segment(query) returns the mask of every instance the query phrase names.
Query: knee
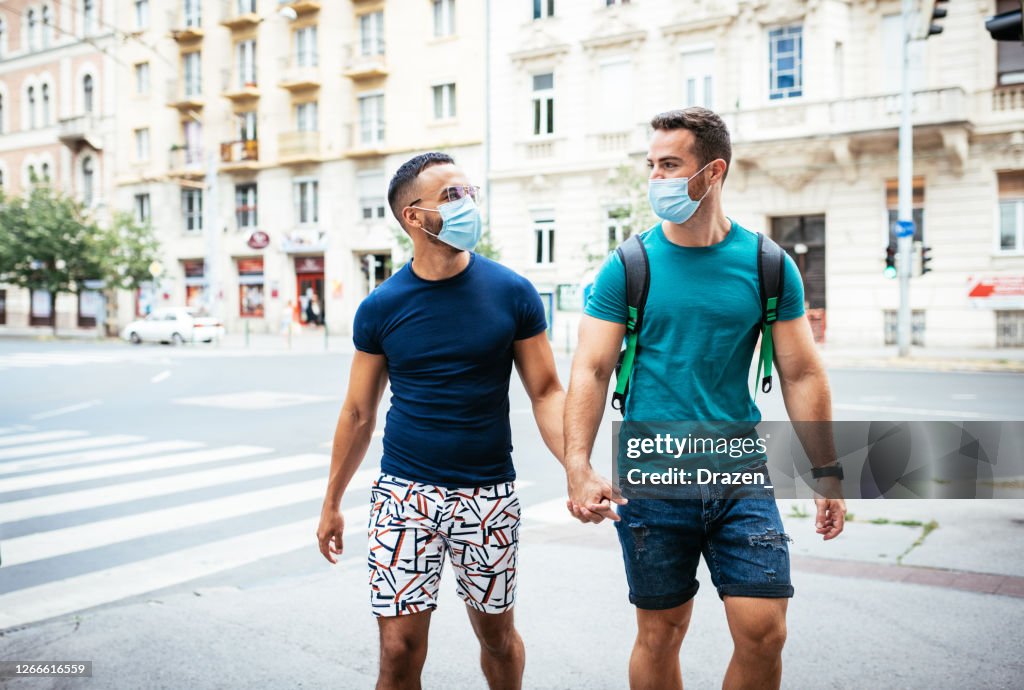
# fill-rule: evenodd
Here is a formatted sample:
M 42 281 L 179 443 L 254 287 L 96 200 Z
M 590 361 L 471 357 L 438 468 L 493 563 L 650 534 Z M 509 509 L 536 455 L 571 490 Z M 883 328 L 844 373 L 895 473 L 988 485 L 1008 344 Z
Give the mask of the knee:
M 782 620 L 763 624 L 743 630 L 735 638 L 736 650 L 745 655 L 763 658 L 774 658 L 780 655 L 786 640 L 787 633 L 786 622 Z
M 508 656 L 514 652 L 520 644 L 520 638 L 515 628 L 511 626 L 502 626 L 502 627 L 489 630 L 479 630 L 477 635 L 482 651 L 490 656 L 500 658 Z
M 414 663 L 420 659 L 425 659 L 427 646 L 426 640 L 410 635 L 395 634 L 386 636 L 381 639 L 381 667 L 404 667 Z
M 690 620 L 689 612 L 684 616 L 662 617 L 643 621 L 639 623 L 636 644 L 654 654 L 677 654 L 687 630 Z

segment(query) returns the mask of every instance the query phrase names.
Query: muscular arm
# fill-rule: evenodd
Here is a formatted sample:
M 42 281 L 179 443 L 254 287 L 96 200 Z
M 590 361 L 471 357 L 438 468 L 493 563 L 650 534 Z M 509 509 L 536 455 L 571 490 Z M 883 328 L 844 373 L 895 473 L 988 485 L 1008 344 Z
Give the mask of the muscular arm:
M 564 464 L 563 418 L 565 397 L 564 390 L 559 380 L 551 348 L 545 331 L 532 337 L 515 341 L 513 346 L 515 364 L 525 388 L 531 400 L 534 415 L 544 442 L 559 461 Z

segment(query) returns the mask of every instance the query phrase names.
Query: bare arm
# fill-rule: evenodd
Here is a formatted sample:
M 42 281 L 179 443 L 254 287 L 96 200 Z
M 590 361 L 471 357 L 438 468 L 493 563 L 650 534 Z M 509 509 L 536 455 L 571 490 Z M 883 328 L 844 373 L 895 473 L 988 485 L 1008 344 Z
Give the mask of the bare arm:
M 321 553 L 332 563 L 336 562 L 332 554 L 341 553 L 344 525 L 340 510 L 340 504 L 345 490 L 363 458 L 369 445 L 376 420 L 376 413 L 382 397 L 387 380 L 387 364 L 385 356 L 356 351 L 353 357 L 347 393 L 340 412 L 334 436 L 329 477 L 322 510 L 320 526 L 317 533 Z
M 564 465 L 564 452 L 563 421 L 565 394 L 559 379 L 552 351 L 545 331 L 535 336 L 514 342 L 514 359 L 518 372 L 531 401 L 535 418 L 544 442 L 559 461 Z

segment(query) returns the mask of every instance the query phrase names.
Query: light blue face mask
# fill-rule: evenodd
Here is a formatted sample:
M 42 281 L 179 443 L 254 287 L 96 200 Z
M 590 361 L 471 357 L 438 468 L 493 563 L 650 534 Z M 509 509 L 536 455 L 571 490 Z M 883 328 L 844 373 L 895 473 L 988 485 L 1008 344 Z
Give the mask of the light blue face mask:
M 689 178 L 676 178 L 649 180 L 649 201 L 654 212 L 661 219 L 678 224 L 684 223 L 692 217 L 697 210 L 701 202 L 710 190 L 710 185 L 700 200 L 694 200 L 689 196 L 688 187 L 689 180 L 704 170 L 710 162 Z
M 455 201 L 440 204 L 436 210 L 417 206 L 410 206 L 420 210 L 440 212 L 443 224 L 440 232 L 436 235 L 424 229 L 426 233 L 451 246 L 464 251 L 472 251 L 479 241 L 482 233 L 482 222 L 478 208 L 471 196 L 467 195 Z

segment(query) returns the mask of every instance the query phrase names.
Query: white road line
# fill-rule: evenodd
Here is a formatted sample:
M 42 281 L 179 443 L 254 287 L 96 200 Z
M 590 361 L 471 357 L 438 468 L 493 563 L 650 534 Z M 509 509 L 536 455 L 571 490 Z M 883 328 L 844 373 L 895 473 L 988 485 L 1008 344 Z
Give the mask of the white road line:
M 168 495 L 189 490 L 203 488 L 320 467 L 327 469 L 330 458 L 324 455 L 303 454 L 212 469 L 153 479 L 125 483 L 104 487 L 31 498 L 0 504 L 0 527 L 4 523 L 92 508 L 108 506 L 123 502 Z
M 51 441 L 60 439 L 77 438 L 89 435 L 84 431 L 73 431 L 65 430 L 63 431 L 56 431 L 31 433 L 0 437 L 0 446 L 11 446 L 19 444 L 36 443 L 44 441 Z
M 93 407 L 102 403 L 100 399 L 95 399 L 81 403 L 61 408 L 47 412 L 37 414 L 32 416 L 31 419 L 38 420 L 57 416 Z
M 31 431 L 33 427 L 25 425 L 17 425 L 10 427 L 6 427 L 0 428 L 0 435 L 4 435 L 16 432 L 20 432 Z
M 188 504 L 183 506 L 157 510 L 120 517 L 3 540 L 3 564 L 7 567 L 109 545 L 254 513 L 309 500 L 322 499 L 326 488 L 326 477 Z M 380 472 L 376 468 L 356 472 L 349 485 L 349 491 L 369 488 Z
M 969 393 L 962 393 L 960 394 L 952 394 L 950 398 L 954 400 L 965 401 L 972 401 L 977 399 L 977 394 Z
M 888 413 L 927 417 L 948 417 L 956 419 L 995 419 L 1003 417 L 968 411 L 962 411 L 905 407 L 869 405 L 845 403 L 833 403 L 833 408 L 850 411 L 883 412 Z
M 189 581 L 299 549 L 318 550 L 316 541 L 317 515 L 311 515 L 305 519 L 263 530 L 251 532 L 127 564 L 14 591 L 0 596 L 0 630 L 63 615 Z M 346 534 L 365 533 L 369 506 L 365 505 L 344 511 Z M 349 559 L 359 557 L 348 554 Z
M 49 468 L 53 469 L 62 468 L 99 461 L 129 458 L 139 458 L 164 453 L 197 449 L 206 445 L 200 442 L 184 441 L 158 441 L 131 445 L 110 449 L 68 453 L 0 464 L 0 478 L 25 471 Z
M 163 381 L 170 377 L 171 373 L 168 369 L 159 373 L 152 377 L 151 382 L 155 384 Z
M 145 437 L 126 435 L 112 435 L 106 436 L 89 438 L 41 444 L 26 445 L 10 448 L 0 449 L 0 460 L 36 456 L 62 452 L 116 445 L 144 441 Z
M 242 446 L 212 449 L 190 453 L 167 455 L 145 459 L 134 459 L 122 462 L 105 463 L 92 466 L 58 470 L 4 479 L 0 477 L 0 493 L 104 478 L 115 480 L 120 476 L 166 469 L 180 468 L 220 460 L 233 459 L 271 452 L 271 449 L 246 447 Z

